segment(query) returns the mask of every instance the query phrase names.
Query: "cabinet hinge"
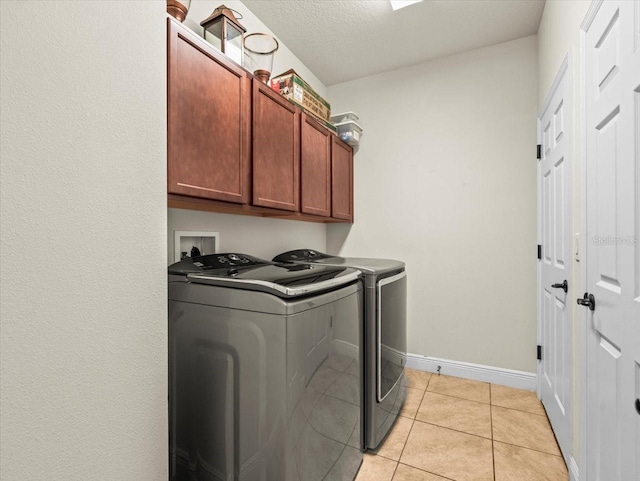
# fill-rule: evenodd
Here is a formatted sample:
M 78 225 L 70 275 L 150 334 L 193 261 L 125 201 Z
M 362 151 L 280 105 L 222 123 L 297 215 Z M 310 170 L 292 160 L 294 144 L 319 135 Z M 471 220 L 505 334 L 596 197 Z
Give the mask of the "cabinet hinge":
M 541 345 L 537 345 L 537 360 L 542 360 L 542 347 Z
M 542 247 L 539 243 L 537 246 L 537 259 L 540 260 L 542 259 Z
M 537 155 L 536 153 L 537 157 L 536 157 L 539 161 L 541 158 L 541 144 L 538 144 L 537 147 Z

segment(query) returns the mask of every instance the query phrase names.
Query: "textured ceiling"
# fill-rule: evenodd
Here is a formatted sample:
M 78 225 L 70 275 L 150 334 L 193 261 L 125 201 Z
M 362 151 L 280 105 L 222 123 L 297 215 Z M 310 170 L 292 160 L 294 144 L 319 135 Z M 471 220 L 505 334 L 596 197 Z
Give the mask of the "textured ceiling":
M 327 86 L 453 54 L 536 34 L 544 6 L 544 0 L 428 0 L 393 12 L 388 0 L 243 0 L 244 4 L 269 27 L 310 70 Z

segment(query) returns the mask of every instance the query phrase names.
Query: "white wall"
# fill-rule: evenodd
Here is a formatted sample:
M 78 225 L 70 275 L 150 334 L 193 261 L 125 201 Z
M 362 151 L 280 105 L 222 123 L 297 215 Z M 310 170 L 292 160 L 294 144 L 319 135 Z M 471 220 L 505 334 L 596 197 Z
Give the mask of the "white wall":
M 221 236 L 220 252 L 240 252 L 270 259 L 275 255 L 284 251 L 299 248 L 312 248 L 324 251 L 326 247 L 326 228 L 324 224 L 286 220 L 282 220 L 177 209 L 169 209 L 168 220 L 168 246 L 169 260 L 173 263 L 174 249 L 174 230 L 198 230 L 219 232 Z M 284 43 L 280 42 L 280 47 L 274 56 L 273 74 L 276 75 L 292 68 L 299 74 L 321 95 L 326 97 L 327 89 L 307 67 L 294 56 Z M 202 37 L 203 30 L 199 23 L 209 16 L 215 8 L 222 3 L 217 0 L 193 0 L 184 24 Z M 243 17 L 239 22 L 246 28 L 248 33 L 260 32 L 273 34 L 250 10 L 239 1 L 231 0 L 223 2 L 226 6 L 239 12 Z
M 167 480 L 166 153 L 165 1 L 96 2 L 2 1 L 0 5 L 1 31 L 0 224 L 2 279 L 0 290 L 0 375 L 1 379 L 0 478 L 4 480 Z
M 168 209 L 168 257 L 171 263 L 174 259 L 174 231 L 179 230 L 212 231 L 221 233 L 217 252 L 236 252 L 248 254 L 269 260 L 279 253 L 296 248 L 309 248 L 318 250 L 322 252 L 326 251 L 326 224 L 266 218 L 176 209 Z
M 573 153 L 574 164 L 573 181 L 573 232 L 579 232 L 580 198 L 580 160 L 583 154 L 582 144 L 583 100 L 581 96 L 582 62 L 580 47 L 580 26 L 592 2 L 581 0 L 555 0 L 546 2 L 538 32 L 538 105 L 541 109 L 565 56 L 569 53 L 573 82 L 573 136 L 574 140 Z M 580 375 L 580 348 L 578 342 L 579 307 L 573 302 L 572 306 L 573 328 L 573 365 L 572 422 L 573 438 L 572 455 L 579 463 L 581 459 L 579 441 L 580 393 L 578 382 Z M 575 261 L 571 263 L 573 268 L 572 286 L 580 286 L 578 265 Z
M 533 372 L 535 368 L 536 324 L 536 163 L 535 158 L 537 89 L 536 36 L 529 37 L 330 87 L 329 94 L 334 112 L 352 110 L 359 114 L 364 131 L 360 150 L 355 157 L 355 223 L 352 227 L 337 225 L 328 227 L 327 244 L 329 252 L 354 256 L 389 257 L 406 261 L 408 273 L 408 350 L 412 353 Z

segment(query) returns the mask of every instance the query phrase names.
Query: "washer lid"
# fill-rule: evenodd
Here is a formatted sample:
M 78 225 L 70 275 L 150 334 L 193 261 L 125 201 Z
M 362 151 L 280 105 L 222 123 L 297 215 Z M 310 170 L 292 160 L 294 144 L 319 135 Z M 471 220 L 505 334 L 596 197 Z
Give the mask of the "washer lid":
M 184 275 L 188 282 L 267 292 L 280 297 L 292 298 L 332 289 L 352 282 L 358 279 L 361 274 L 358 270 L 342 267 L 314 265 L 281 264 L 256 258 L 243 254 L 215 254 L 186 259 L 169 267 L 169 274 Z
M 328 266 L 353 268 L 361 270 L 364 274 L 379 274 L 401 270 L 405 268 L 405 262 L 389 259 L 363 258 L 331 256 L 311 249 L 301 249 L 283 253 L 275 257 L 273 261 L 280 262 L 310 263 Z

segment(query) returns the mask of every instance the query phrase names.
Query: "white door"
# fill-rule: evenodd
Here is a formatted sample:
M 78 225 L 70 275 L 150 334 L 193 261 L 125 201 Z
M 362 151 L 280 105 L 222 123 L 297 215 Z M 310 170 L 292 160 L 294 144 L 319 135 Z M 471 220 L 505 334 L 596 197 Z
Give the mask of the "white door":
M 571 271 L 572 221 L 572 141 L 572 90 L 571 71 L 566 57 L 539 116 L 539 126 L 541 134 L 540 186 L 541 198 L 540 233 L 541 239 L 540 298 L 540 340 L 542 347 L 539 388 L 540 396 L 565 459 L 569 457 L 571 445 L 571 388 L 572 338 L 571 317 L 573 295 Z
M 586 101 L 586 290 L 595 297 L 595 310 L 586 307 L 587 337 L 587 473 L 589 481 L 640 481 L 640 406 L 635 405 L 640 395 L 640 159 L 640 3 L 636 1 L 607 0 L 602 3 L 585 33 Z

